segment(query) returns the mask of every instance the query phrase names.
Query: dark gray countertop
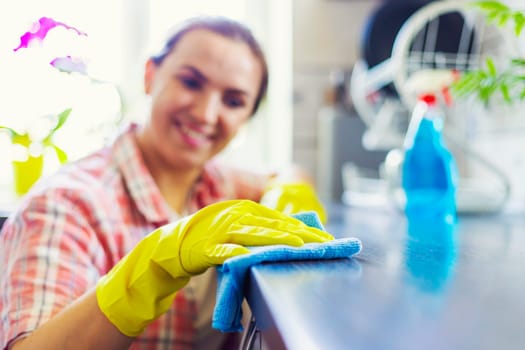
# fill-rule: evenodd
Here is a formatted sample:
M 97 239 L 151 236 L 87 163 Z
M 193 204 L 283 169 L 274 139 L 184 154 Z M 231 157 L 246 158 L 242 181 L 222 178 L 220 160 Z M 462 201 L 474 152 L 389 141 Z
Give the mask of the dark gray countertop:
M 248 300 L 264 339 L 271 349 L 457 349 L 522 349 L 525 343 L 522 320 L 525 315 L 525 215 L 475 216 L 460 217 L 455 226 L 446 228 L 436 225 L 408 226 L 405 217 L 398 212 L 347 208 L 333 205 L 330 209 L 331 218 L 327 229 L 337 237 L 357 236 L 363 243 L 363 251 L 356 258 L 318 262 L 273 263 L 255 266 L 251 273 Z
M 7 218 L 9 214 L 8 212 L 0 210 L 0 228 L 2 227 L 3 223 Z

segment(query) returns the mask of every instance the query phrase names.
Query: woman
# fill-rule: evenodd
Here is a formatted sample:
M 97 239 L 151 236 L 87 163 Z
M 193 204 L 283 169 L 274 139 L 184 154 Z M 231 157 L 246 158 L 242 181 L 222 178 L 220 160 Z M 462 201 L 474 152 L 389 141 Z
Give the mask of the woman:
M 268 78 L 265 59 L 258 45 L 248 30 L 238 23 L 223 18 L 198 18 L 187 22 L 170 38 L 162 52 L 146 61 L 144 80 L 145 92 L 152 98 L 149 119 L 143 126 L 133 125 L 123 132 L 111 146 L 64 167 L 52 177 L 38 184 L 24 200 L 19 209 L 6 223 L 1 235 L 6 273 L 1 286 L 0 313 L 4 327 L 0 332 L 0 345 L 17 349 L 53 348 L 124 349 L 133 344 L 138 348 L 228 348 L 228 337 L 210 329 L 211 312 L 215 298 L 215 279 L 211 267 L 220 264 L 229 257 L 248 252 L 244 245 L 288 244 L 299 246 L 306 242 L 321 242 L 333 239 L 329 234 L 306 226 L 285 214 L 303 210 L 316 210 L 323 216 L 323 210 L 311 186 L 300 177 L 249 173 L 230 168 L 212 159 L 231 141 L 240 128 L 256 110 L 265 93 Z

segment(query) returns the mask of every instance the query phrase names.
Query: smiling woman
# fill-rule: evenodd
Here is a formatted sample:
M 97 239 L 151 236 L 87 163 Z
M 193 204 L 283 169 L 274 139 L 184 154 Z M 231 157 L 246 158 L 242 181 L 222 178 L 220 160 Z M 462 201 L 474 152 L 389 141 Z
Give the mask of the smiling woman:
M 54 348 L 78 348 L 79 343 L 88 348 L 128 348 L 131 344 L 143 348 L 163 348 L 167 346 L 188 349 L 231 349 L 238 339 L 236 334 L 225 334 L 210 328 L 217 283 L 214 267 L 229 258 L 250 252 L 245 246 L 282 244 L 296 246 L 309 242 L 324 242 L 334 239 L 330 234 L 309 226 L 288 214 L 314 210 L 324 222 L 325 211 L 306 175 L 295 168 L 248 170 L 217 157 L 256 111 L 260 101 L 265 95 L 268 78 L 266 59 L 258 43 L 246 25 L 225 17 L 199 16 L 184 22 L 167 40 L 163 49 L 147 59 L 144 65 L 143 86 L 150 102 L 142 123 L 131 123 L 108 145 L 62 168 L 54 175 L 43 180 L 30 191 L 3 227 L 0 237 L 0 265 L 8 267 L 0 283 L 5 293 L 0 294 L 0 319 L 7 320 L 0 325 L 0 347 L 14 343 L 14 349 Z
M 210 159 L 222 151 L 237 133 L 239 129 L 255 111 L 259 100 L 265 95 L 267 76 L 266 62 L 258 45 L 249 33 L 238 30 L 237 24 L 223 19 L 209 19 L 204 21 L 189 21 L 177 29 L 177 34 L 172 36 L 160 53 L 148 60 L 145 71 L 145 91 L 151 98 L 151 116 L 143 130 L 138 133 L 137 140 L 154 175 L 163 172 L 162 168 L 169 167 L 175 169 L 190 167 L 202 167 Z M 184 197 L 179 199 L 179 203 L 173 203 L 174 208 L 183 209 L 185 204 Z
M 174 23 L 195 15 L 206 14 L 225 16 L 236 20 L 249 26 L 258 38 L 268 58 L 268 67 L 271 76 L 280 77 L 269 82 L 267 97 L 257 112 L 260 117 L 254 118 L 241 129 L 239 133 L 222 155 L 226 158 L 241 161 L 248 167 L 257 167 L 262 163 L 273 166 L 281 166 L 292 161 L 292 32 L 292 2 L 276 0 L 261 1 L 239 0 L 226 0 L 218 2 L 214 0 L 200 0 L 189 2 L 182 6 L 177 2 L 166 0 L 151 0 L 139 13 L 149 13 L 147 42 L 158 44 L 158 41 Z M 137 46 L 133 52 L 141 52 L 144 47 L 138 48 L 141 44 L 136 42 Z M 157 45 L 153 44 L 153 52 L 155 52 Z
M 49 110 L 57 113 L 63 110 L 64 101 L 74 101 L 71 118 L 54 140 L 67 151 L 71 160 L 77 159 L 98 148 L 113 134 L 121 117 L 131 120 L 141 120 L 146 102 L 141 99 L 142 92 L 141 75 L 144 54 L 173 24 L 193 15 L 202 14 L 223 15 L 248 24 L 258 36 L 268 56 L 269 70 L 280 80 L 270 83 L 268 97 L 260 110 L 261 118 L 256 118 L 246 125 L 224 153 L 226 158 L 240 160 L 250 168 L 262 163 L 274 166 L 281 166 L 291 161 L 292 148 L 291 133 L 292 108 L 291 101 L 291 3 L 275 0 L 260 2 L 241 0 L 176 2 L 165 0 L 119 0 L 108 2 L 103 0 L 75 3 L 65 0 L 51 0 L 44 2 L 36 0 L 21 0 L 12 4 L 0 3 L 0 19 L 3 24 L 0 41 L 3 63 L 0 67 L 0 96 L 9 96 L 8 100 L 0 97 L 0 125 L 22 124 Z M 33 21 L 43 16 L 48 16 L 80 28 L 89 34 L 84 46 L 80 47 L 78 43 L 67 42 L 68 47 L 75 49 L 88 59 L 90 75 L 103 81 L 112 83 L 93 86 L 77 79 L 74 87 L 66 86 L 61 82 L 47 83 L 26 67 L 16 68 L 6 61 L 13 55 L 12 49 L 19 45 L 19 37 Z M 0 187 L 10 186 L 12 180 L 10 172 L 0 172 Z M 10 168 L 8 153 L 0 152 L 0 168 Z M 44 173 L 48 174 L 57 168 L 57 164 L 51 161 L 44 165 Z M 53 47 L 64 43 L 53 35 L 48 40 Z M 6 135 L 0 133 L 0 145 L 8 144 Z M 113 89 L 116 85 L 121 96 Z

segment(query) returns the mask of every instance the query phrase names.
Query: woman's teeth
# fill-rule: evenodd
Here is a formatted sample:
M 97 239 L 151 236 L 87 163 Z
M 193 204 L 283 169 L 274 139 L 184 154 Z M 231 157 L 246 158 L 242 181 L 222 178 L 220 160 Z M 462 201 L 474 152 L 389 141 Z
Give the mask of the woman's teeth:
M 183 133 L 192 138 L 195 138 L 199 139 L 204 140 L 208 139 L 207 135 L 204 134 L 200 132 L 194 130 L 184 125 L 181 125 L 180 128 Z

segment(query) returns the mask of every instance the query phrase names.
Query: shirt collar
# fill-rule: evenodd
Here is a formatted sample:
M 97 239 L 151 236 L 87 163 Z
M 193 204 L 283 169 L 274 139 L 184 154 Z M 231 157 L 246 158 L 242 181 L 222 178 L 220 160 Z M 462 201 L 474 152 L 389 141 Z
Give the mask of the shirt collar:
M 143 157 L 138 147 L 135 135 L 139 127 L 138 125 L 133 123 L 126 128 L 117 138 L 113 144 L 113 153 L 117 164 L 122 174 L 124 181 L 129 192 L 138 209 L 148 221 L 160 224 L 164 224 L 174 219 L 179 217 L 168 205 L 162 196 L 148 169 L 145 164 Z

